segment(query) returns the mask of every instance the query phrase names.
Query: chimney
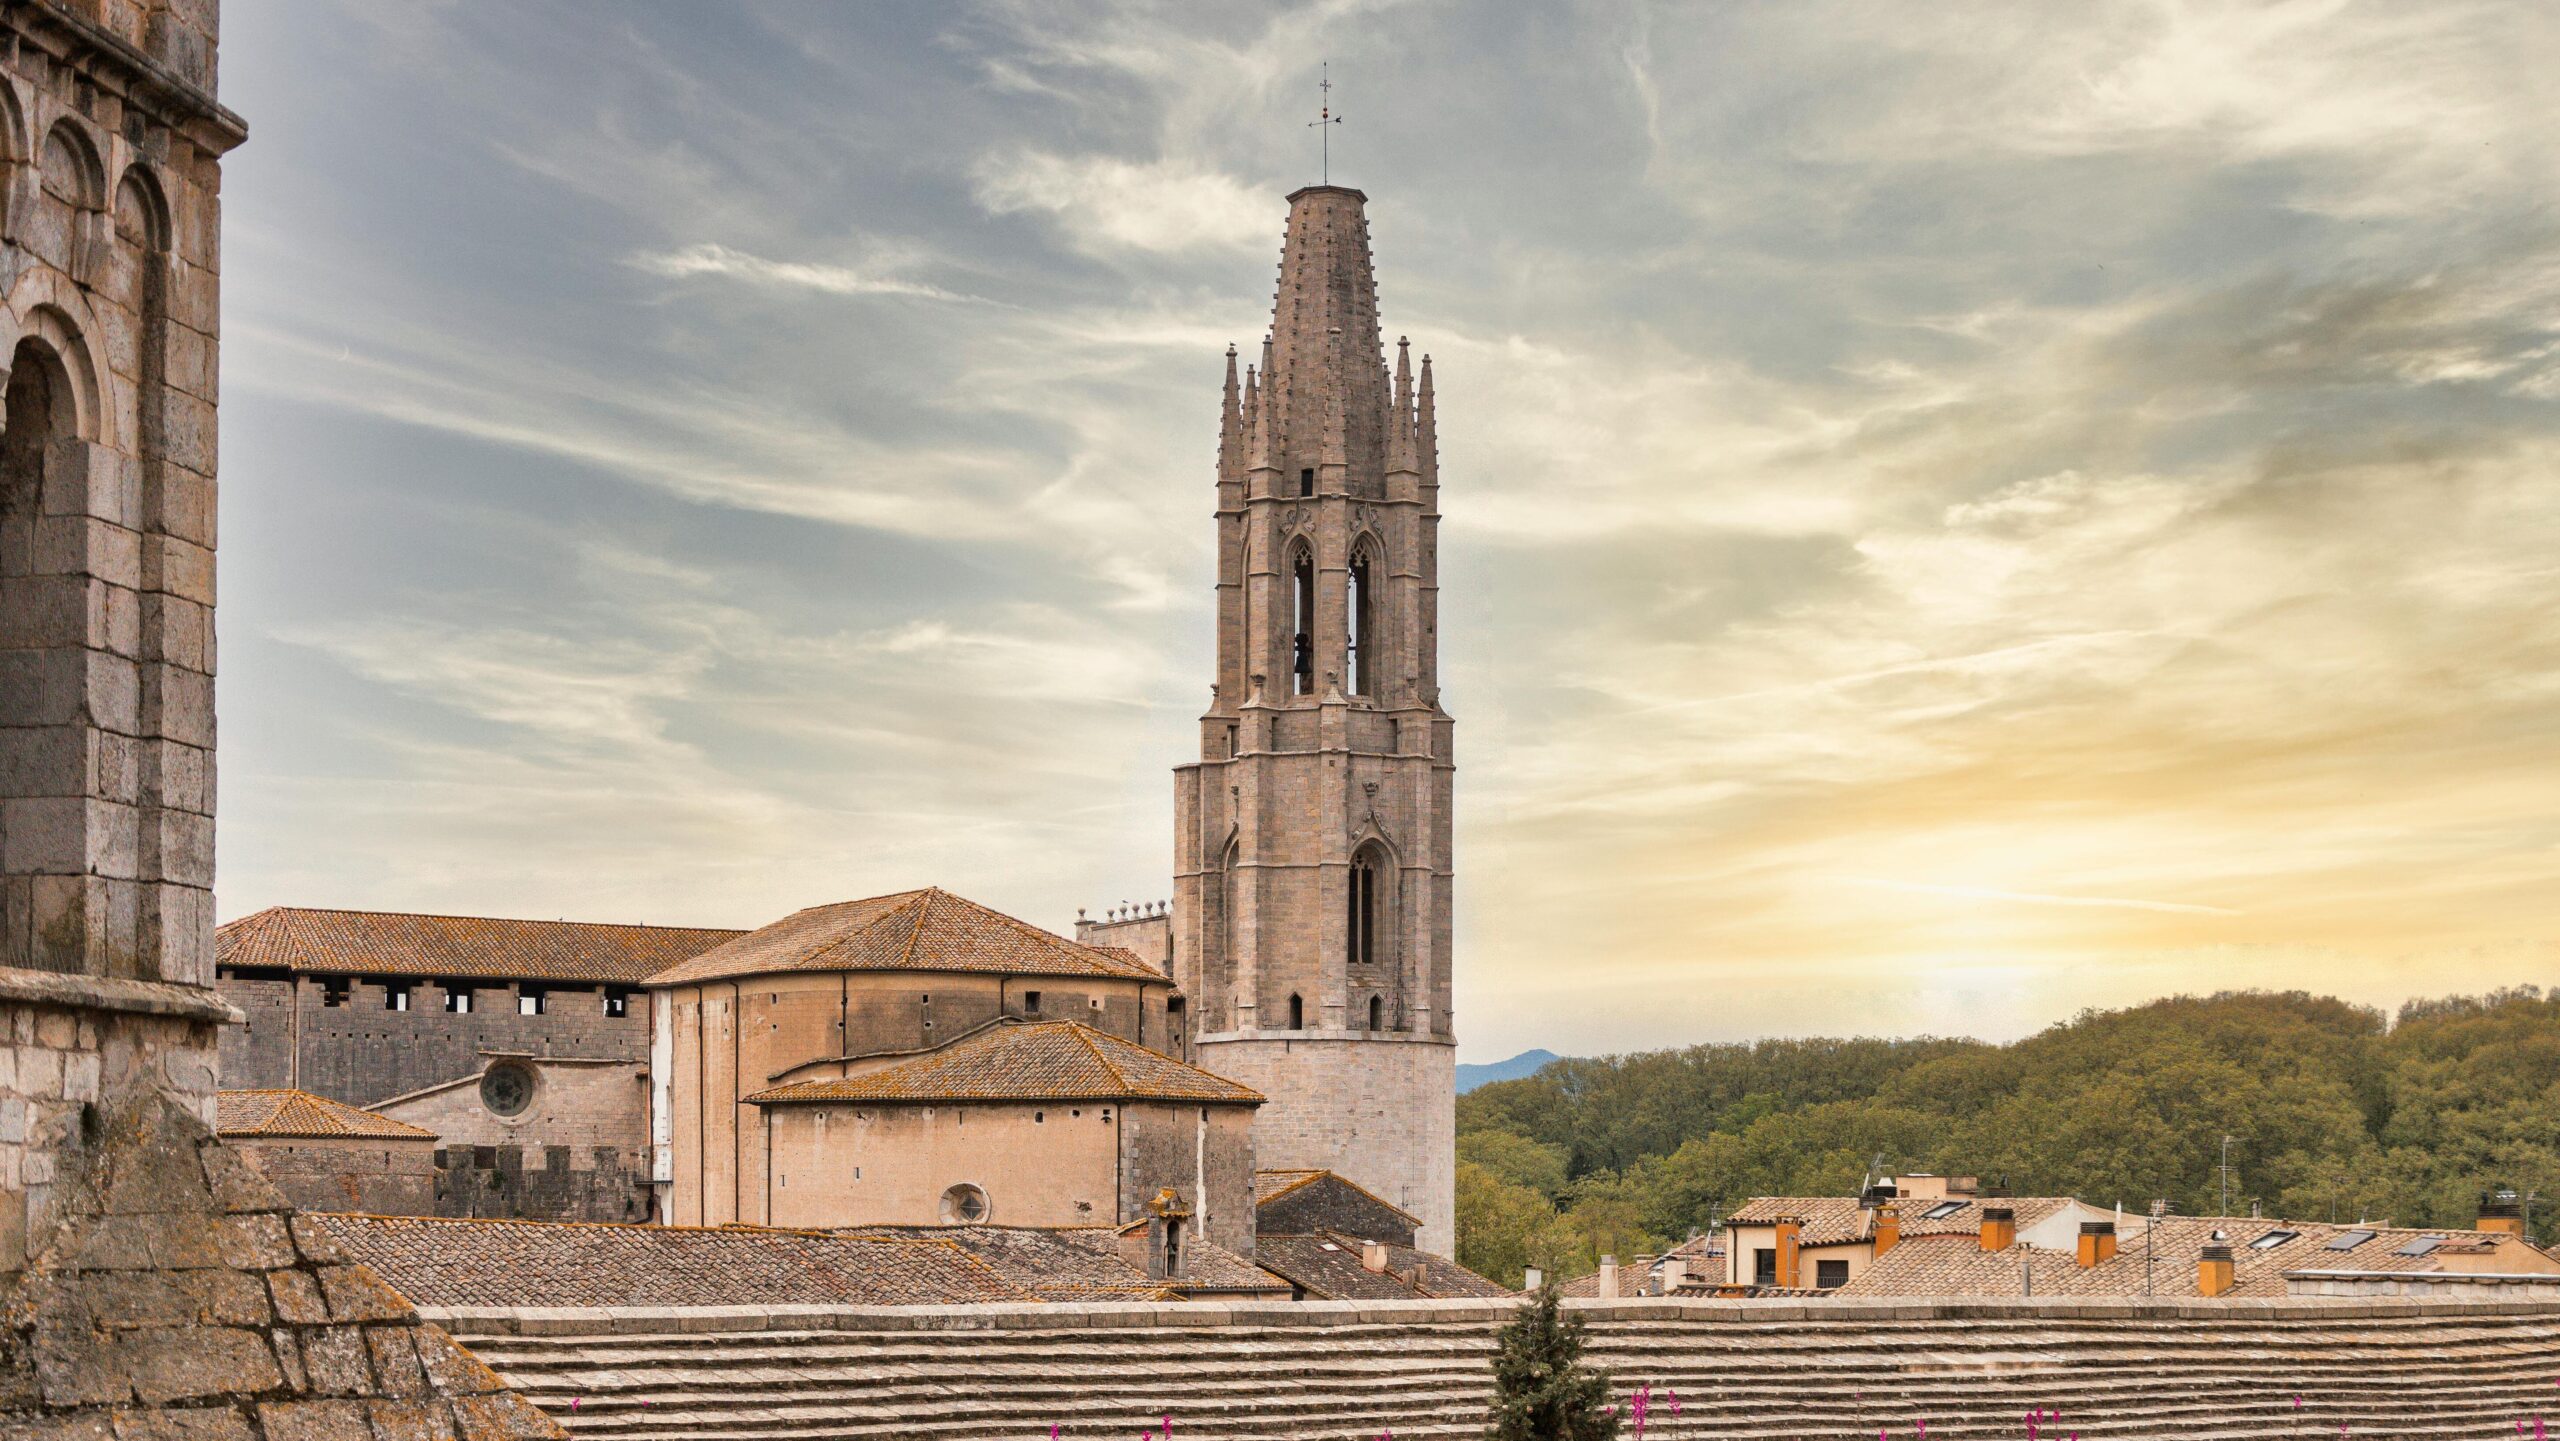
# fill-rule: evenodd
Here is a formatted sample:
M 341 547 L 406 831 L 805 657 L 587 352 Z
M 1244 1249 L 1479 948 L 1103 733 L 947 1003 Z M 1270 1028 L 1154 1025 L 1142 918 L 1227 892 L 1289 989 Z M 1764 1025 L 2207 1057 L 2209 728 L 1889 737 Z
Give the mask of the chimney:
M 1775 1264 L 1774 1285 L 1784 1288 L 1795 1288 L 1798 1284 L 1801 1220 L 1783 1219 L 1775 1222 Z
M 1668 1296 L 1676 1293 L 1686 1280 L 1686 1261 L 1678 1257 L 1667 1257 L 1660 1265 L 1660 1278 L 1661 1294 Z
M 1882 1256 L 1899 1244 L 1901 1225 L 1901 1216 L 1889 1210 L 1879 1212 L 1875 1221 L 1873 1254 L 1877 1257 Z
M 1988 1253 L 2007 1250 L 2015 1242 L 2015 1224 L 2014 1211 L 2011 1207 L 1986 1205 L 1980 1211 L 1980 1248 Z
M 1601 1299 L 1613 1300 L 1619 1297 L 1617 1261 L 1615 1255 L 1605 1255 L 1601 1258 L 1598 1276 L 1598 1294 Z
M 1523 1287 L 1524 1291 L 1534 1293 L 1544 1288 L 1545 1278 L 1543 1268 L 1536 1266 L 1525 1267 Z
M 2083 1269 L 2092 1268 L 2117 1255 L 2118 1238 L 2115 1222 L 2107 1221 L 2083 1221 L 2079 1228 L 2077 1255 L 2079 1266 Z
M 2219 1297 L 2231 1291 L 2235 1284 L 2233 1250 L 2226 1242 L 2216 1241 L 2203 1247 L 2199 1264 L 2198 1283 L 2201 1295 L 2208 1298 Z
M 2503 1189 L 2481 1199 L 2475 1227 L 2478 1231 L 2523 1237 L 2526 1233 L 2520 1205 L 2515 1191 Z
M 1364 1269 L 1373 1273 L 1385 1273 L 1388 1268 L 1388 1249 L 1385 1243 L 1376 1241 L 1367 1241 L 1362 1244 L 1361 1259 Z

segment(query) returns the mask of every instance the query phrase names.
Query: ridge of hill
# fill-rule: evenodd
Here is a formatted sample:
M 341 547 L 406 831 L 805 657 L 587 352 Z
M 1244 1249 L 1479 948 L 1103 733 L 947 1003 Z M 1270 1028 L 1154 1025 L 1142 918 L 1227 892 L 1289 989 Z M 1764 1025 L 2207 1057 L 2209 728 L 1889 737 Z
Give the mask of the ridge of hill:
M 2396 1015 L 2307 992 L 2228 992 L 2083 1014 L 2005 1046 L 1966 1039 L 1776 1039 L 1551 1062 L 1532 1076 L 1480 1085 L 1458 1101 L 1459 1260 L 1486 1275 L 1513 1282 L 1529 1262 L 1574 1275 L 1605 1253 L 1637 1255 L 1714 1222 L 1754 1194 L 1853 1195 L 1871 1169 L 1971 1174 L 2021 1194 L 2065 1194 L 2138 1209 L 2158 1198 L 2189 1214 L 2216 1208 L 2220 1138 L 2231 1135 L 2231 1207 L 2313 1220 L 2389 1219 L 2405 1225 L 2469 1224 L 2482 1194 L 2501 1185 L 2560 1201 L 2560 995 L 2526 985 L 2490 994 L 2409 1002 Z M 2534 1208 L 2536 1236 L 2548 1236 L 2553 1203 Z
M 1502 1061 L 1487 1063 L 1459 1063 L 1456 1067 L 1456 1089 L 1459 1094 L 1466 1094 L 1483 1085 L 1498 1081 L 1517 1079 L 1533 1075 L 1547 1064 L 1561 1058 L 1552 1052 L 1542 1049 L 1530 1049 Z

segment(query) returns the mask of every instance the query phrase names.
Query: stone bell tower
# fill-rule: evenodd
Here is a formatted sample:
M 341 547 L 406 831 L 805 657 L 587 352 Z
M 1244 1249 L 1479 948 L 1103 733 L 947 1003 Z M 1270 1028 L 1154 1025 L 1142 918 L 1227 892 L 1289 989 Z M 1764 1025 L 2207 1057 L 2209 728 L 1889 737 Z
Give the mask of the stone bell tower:
M 1391 372 L 1384 361 L 1362 192 L 1324 184 L 1291 194 L 1272 329 L 1241 382 L 1229 349 L 1217 482 L 1217 668 L 1198 761 L 1176 769 L 1175 976 L 1191 1006 L 1197 1061 L 1270 1097 L 1254 1125 L 1259 1167 L 1332 1169 L 1416 1215 L 1423 1247 L 1445 1254 L 1454 1246 L 1454 1038 L 1452 1026 L 1452 720 L 1441 707 L 1436 663 L 1438 480 L 1430 359 L 1415 373 L 1400 339 Z

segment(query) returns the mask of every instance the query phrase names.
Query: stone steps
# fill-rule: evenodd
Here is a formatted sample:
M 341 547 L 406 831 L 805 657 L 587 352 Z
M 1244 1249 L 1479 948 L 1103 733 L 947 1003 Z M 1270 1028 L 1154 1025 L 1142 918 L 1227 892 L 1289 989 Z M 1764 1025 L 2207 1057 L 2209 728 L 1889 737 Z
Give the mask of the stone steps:
M 2022 1437 L 2028 1408 L 2060 1410 L 2052 1437 L 2326 1441 L 2345 1421 L 2350 1437 L 2512 1438 L 2515 1421 L 2544 1406 L 2560 1420 L 2560 1308 L 2256 1304 L 2199 1312 L 2194 1305 L 2143 1308 L 1815 1305 L 1765 1317 L 1727 1302 L 1592 1308 L 1590 1354 L 1628 1389 L 1640 1382 L 1678 1392 L 1682 1414 L 1658 1406 L 1647 1432 L 1666 1441 L 1912 1438 L 1917 1420 L 1946 1441 Z M 674 1318 L 552 1319 L 521 1334 L 455 1321 L 480 1356 L 580 1437 L 745 1441 L 932 1436 L 941 1441 L 1040 1441 L 1054 1422 L 1074 1436 L 1135 1436 L 1171 1413 L 1177 1438 L 1216 1441 L 1480 1437 L 1494 1333 L 1511 1305 L 1433 1307 L 1303 1308 L 1303 1319 L 1113 1308 L 1087 1317 L 956 1307 L 928 1318 L 834 1315 L 800 1330 L 791 1316 L 750 1317 L 725 1330 L 676 1330 Z

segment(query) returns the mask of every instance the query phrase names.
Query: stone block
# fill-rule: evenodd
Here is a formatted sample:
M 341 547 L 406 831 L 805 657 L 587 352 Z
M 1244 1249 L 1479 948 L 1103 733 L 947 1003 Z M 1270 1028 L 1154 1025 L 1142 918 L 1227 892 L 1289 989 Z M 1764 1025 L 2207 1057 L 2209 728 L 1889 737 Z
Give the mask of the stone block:
M 0 649 L 25 650 L 81 645 L 87 635 L 87 579 L 77 574 L 54 573 L 15 577 L 10 582 L 11 605 L 0 612 Z
M 300 1336 L 303 1361 L 311 1391 L 317 1394 L 355 1396 L 373 1394 L 374 1384 L 362 1332 L 354 1326 L 323 1326 L 303 1330 Z
M 257 1441 L 246 1417 L 229 1405 L 207 1405 L 203 1406 L 119 1412 L 115 1417 L 116 1441 Z
M 161 709 L 159 733 L 162 737 L 206 750 L 213 748 L 215 733 L 215 714 L 212 676 L 165 666 L 161 673 Z
M 412 1339 L 428 1381 L 441 1393 L 451 1396 L 475 1395 L 498 1389 L 501 1383 L 489 1368 L 458 1345 L 441 1328 L 422 1326 L 414 1330 Z
M 374 1441 L 364 1405 L 353 1400 L 261 1403 L 258 1408 L 260 1425 L 267 1441 Z
M 85 653 L 69 647 L 40 650 L 13 649 L 0 645 L 0 727 L 77 725 L 84 720 Z
M 142 801 L 141 766 L 143 743 L 134 738 L 92 731 L 87 737 L 90 762 L 90 795 L 118 804 L 131 805 Z
M 381 1394 L 402 1398 L 427 1394 L 428 1383 L 413 1340 L 416 1327 L 401 1325 L 379 1325 L 366 1328 L 364 1333 Z
M 281 1321 L 301 1325 L 322 1324 L 328 1320 L 326 1305 L 316 1282 L 308 1273 L 298 1270 L 280 1270 L 271 1273 L 267 1278 L 276 1316 Z
M 408 1303 L 368 1268 L 354 1265 L 323 1265 L 318 1277 L 333 1320 L 344 1322 L 363 1322 L 407 1319 L 412 1313 Z M 306 1220 L 296 1217 L 297 1237 Z
M 254 1169 L 237 1149 L 223 1143 L 200 1145 L 198 1154 L 215 1206 L 228 1213 L 270 1212 L 283 1209 L 284 1201 L 268 1181 Z M 306 1286 L 312 1285 L 307 1277 L 301 1278 Z M 317 1304 L 316 1285 L 312 1293 Z M 322 1319 L 317 1314 L 310 1320 Z
M 369 1403 L 368 1410 L 377 1441 L 454 1441 L 455 1435 L 448 1406 L 439 1401 L 377 1401 Z
M 176 390 L 209 402 L 218 402 L 218 349 L 210 337 L 182 325 L 164 326 L 163 375 L 167 383 Z
M 316 1264 L 342 1263 L 349 1259 L 344 1247 L 317 1221 L 307 1216 L 296 1215 L 291 1219 L 290 1226 L 296 1246 L 304 1260 Z
M 216 483 L 212 478 L 173 467 L 164 468 L 160 489 L 160 511 L 155 528 L 167 535 L 211 550 L 217 543 Z
M 214 1223 L 221 1240 L 225 1265 L 244 1271 L 276 1270 L 294 1265 L 296 1256 L 286 1225 L 281 1217 L 271 1214 L 225 1215 Z
M 81 797 L 37 797 L 0 800 L 0 868 L 19 874 L 79 875 L 86 869 L 88 808 Z
M 127 735 L 138 734 L 140 680 L 137 661 L 96 650 L 82 652 L 88 720 L 101 728 Z M 208 695 L 208 727 L 210 710 Z
M 210 548 L 165 533 L 151 536 L 141 549 L 141 588 L 168 594 L 206 606 L 216 605 L 214 553 Z

